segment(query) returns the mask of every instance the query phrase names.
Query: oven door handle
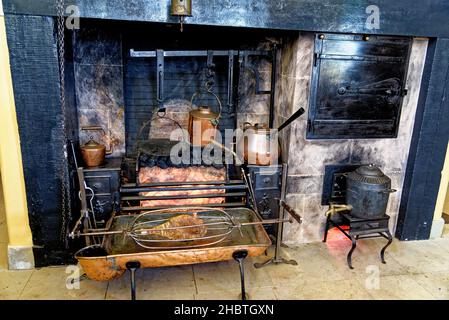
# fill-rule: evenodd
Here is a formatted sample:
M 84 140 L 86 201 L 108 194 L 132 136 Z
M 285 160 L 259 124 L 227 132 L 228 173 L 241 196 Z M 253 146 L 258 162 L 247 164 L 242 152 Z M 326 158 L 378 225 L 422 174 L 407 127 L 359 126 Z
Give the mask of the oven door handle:
M 300 215 L 291 207 L 283 200 L 280 200 L 280 203 L 283 208 L 300 224 L 302 223 L 302 219 Z

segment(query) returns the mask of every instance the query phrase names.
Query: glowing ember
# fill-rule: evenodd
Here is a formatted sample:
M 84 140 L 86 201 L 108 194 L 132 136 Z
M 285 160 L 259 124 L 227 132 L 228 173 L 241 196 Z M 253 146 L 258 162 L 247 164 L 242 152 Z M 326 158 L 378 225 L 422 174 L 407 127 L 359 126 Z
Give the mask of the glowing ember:
M 194 167 L 176 168 L 172 167 L 164 169 L 155 166 L 153 167 L 149 167 L 141 168 L 139 172 L 139 181 L 143 184 L 147 183 L 166 182 L 193 182 L 216 181 L 225 181 L 226 173 L 224 168 L 219 169 L 211 167 Z M 155 200 L 145 200 L 141 201 L 141 206 L 146 207 L 151 207 L 171 205 L 192 205 L 215 204 L 223 203 L 226 199 L 223 197 L 218 197 L 216 198 L 205 198 L 183 199 Z M 174 196 L 199 195 L 217 193 L 224 193 L 224 190 L 211 189 L 213 190 L 197 190 L 175 191 L 164 191 L 144 192 L 140 194 L 143 196 Z M 203 185 L 183 185 L 183 187 L 205 186 Z

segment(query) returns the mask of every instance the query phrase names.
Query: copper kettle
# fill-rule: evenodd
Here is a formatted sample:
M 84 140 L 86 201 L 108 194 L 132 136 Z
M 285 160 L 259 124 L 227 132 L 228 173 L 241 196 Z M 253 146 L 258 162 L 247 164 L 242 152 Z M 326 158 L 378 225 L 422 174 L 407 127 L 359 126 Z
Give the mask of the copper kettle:
M 105 159 L 105 154 L 112 154 L 112 147 L 107 151 L 105 146 L 95 141 L 92 135 L 89 141 L 85 144 L 80 147 L 83 159 L 87 167 L 93 167 L 102 165 Z M 101 127 L 95 126 L 90 127 L 82 127 L 81 130 L 99 130 L 104 131 Z
M 206 106 L 200 106 L 198 109 L 190 111 L 189 116 L 189 127 L 190 140 L 193 146 L 199 146 L 203 147 L 215 140 L 217 132 L 217 128 L 221 114 L 222 106 L 220 100 L 217 95 L 210 91 L 205 92 L 214 96 L 218 102 L 220 112 L 218 113 L 213 112 L 210 107 Z M 193 105 L 193 101 L 196 96 L 202 92 L 196 92 L 192 97 L 191 102 Z

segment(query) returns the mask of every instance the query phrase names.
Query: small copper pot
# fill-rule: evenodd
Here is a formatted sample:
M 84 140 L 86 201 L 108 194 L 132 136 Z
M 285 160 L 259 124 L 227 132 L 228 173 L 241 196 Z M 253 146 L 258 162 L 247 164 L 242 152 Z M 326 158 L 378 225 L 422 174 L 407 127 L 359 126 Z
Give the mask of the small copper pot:
M 82 155 L 84 161 L 86 166 L 93 167 L 102 165 L 105 159 L 105 154 L 112 154 L 112 144 L 110 145 L 110 149 L 107 151 L 105 146 L 95 141 L 92 135 L 87 143 L 80 147 Z M 106 133 L 101 126 L 83 126 L 80 130 L 87 131 L 102 131 L 105 135 Z
M 86 166 L 91 167 L 99 166 L 103 164 L 105 158 L 106 152 L 106 148 L 104 145 L 100 144 L 93 140 L 92 136 L 91 139 L 79 149 L 81 149 L 82 156 Z

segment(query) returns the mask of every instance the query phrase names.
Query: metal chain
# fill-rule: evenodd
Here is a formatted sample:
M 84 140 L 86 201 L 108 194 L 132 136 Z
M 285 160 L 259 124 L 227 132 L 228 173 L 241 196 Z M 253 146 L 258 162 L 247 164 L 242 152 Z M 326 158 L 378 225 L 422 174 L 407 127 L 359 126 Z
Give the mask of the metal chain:
M 67 225 L 71 215 L 71 206 L 69 202 L 69 190 L 68 185 L 69 181 L 68 168 L 68 160 L 67 143 L 68 141 L 66 129 L 66 111 L 65 88 L 65 39 L 64 35 L 65 29 L 64 4 L 64 0 L 56 0 L 57 20 L 57 37 L 59 68 L 60 92 L 61 114 L 62 112 L 61 123 L 63 146 L 63 150 L 60 177 L 61 175 L 61 194 L 62 198 L 61 211 L 61 232 L 60 237 L 63 242 L 67 244 Z

